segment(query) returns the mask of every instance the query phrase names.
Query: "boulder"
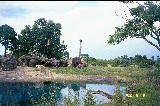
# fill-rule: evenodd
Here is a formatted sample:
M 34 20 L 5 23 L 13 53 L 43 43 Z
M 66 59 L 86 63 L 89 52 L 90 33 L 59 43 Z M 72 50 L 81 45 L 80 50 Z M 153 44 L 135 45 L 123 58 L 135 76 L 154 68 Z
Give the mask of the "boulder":
M 29 67 L 36 67 L 36 66 L 38 63 L 39 62 L 35 59 L 31 59 L 29 62 Z
M 67 67 L 68 66 L 68 62 L 67 59 L 61 59 L 59 65 L 62 67 Z
M 38 65 L 42 64 L 41 59 L 41 58 L 35 55 L 30 56 L 26 56 L 24 55 L 20 57 L 19 60 L 19 65 L 22 66 L 36 67 L 36 65 L 37 65 L 40 64 Z
M 68 65 L 71 66 L 76 67 L 81 63 L 81 59 L 79 57 L 76 57 L 68 59 Z
M 45 66 L 41 65 L 36 65 L 37 70 L 42 72 L 46 72 L 46 70 Z
M 26 56 L 24 55 L 20 57 L 19 60 L 19 65 L 22 66 L 29 66 L 29 62 L 31 59 L 31 57 L 30 56 Z
M 11 58 L 9 62 L 10 62 L 10 63 L 13 67 L 14 70 L 17 66 L 17 59 L 15 58 Z
M 2 57 L 4 56 L 0 57 L 0 70 L 9 71 L 10 71 L 16 68 L 17 66 L 17 59 L 9 55 L 6 56 L 8 57 Z

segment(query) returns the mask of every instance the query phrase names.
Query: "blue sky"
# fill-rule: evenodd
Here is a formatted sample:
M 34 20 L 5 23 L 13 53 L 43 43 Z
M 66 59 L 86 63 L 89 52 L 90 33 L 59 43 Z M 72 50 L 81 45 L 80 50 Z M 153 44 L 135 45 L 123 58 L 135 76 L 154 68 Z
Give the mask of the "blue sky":
M 160 53 L 157 49 L 146 42 L 142 39 L 128 39 L 124 41 L 117 45 L 109 45 L 105 43 L 108 39 L 109 35 L 114 34 L 115 27 L 124 25 L 125 20 L 120 17 L 121 13 L 124 15 L 123 11 L 126 10 L 129 18 L 129 14 L 127 6 L 134 7 L 138 4 L 135 3 L 126 5 L 117 1 L 0 1 L 1 6 L 0 7 L 0 25 L 7 24 L 14 28 L 18 35 L 22 29 L 27 25 L 33 25 L 35 20 L 40 18 L 44 18 L 48 20 L 52 20 L 56 23 L 61 23 L 62 27 L 62 35 L 61 39 L 65 41 L 64 44 L 68 45 L 67 50 L 70 54 L 70 57 L 78 56 L 79 48 L 79 39 L 82 39 L 82 53 L 88 54 L 92 57 L 104 59 L 112 59 L 122 55 L 135 56 L 136 54 L 143 55 L 147 55 L 149 59 L 152 56 L 156 56 Z M 4 47 L 0 46 L 0 54 L 4 54 Z M 120 16 L 116 16 L 115 11 L 119 15 Z

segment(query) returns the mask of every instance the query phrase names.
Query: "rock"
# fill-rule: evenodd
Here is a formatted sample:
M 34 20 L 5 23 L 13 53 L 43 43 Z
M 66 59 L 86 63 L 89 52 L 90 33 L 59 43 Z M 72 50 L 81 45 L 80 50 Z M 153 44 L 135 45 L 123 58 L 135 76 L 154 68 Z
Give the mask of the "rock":
M 111 64 L 107 64 L 107 67 L 112 67 Z
M 10 63 L 13 67 L 14 70 L 17 66 L 17 59 L 13 58 L 11 58 L 9 62 L 10 62 Z
M 76 57 L 68 59 L 68 65 L 71 66 L 76 67 L 81 63 L 81 59 L 79 57 Z
M 38 63 L 39 62 L 35 59 L 31 59 L 29 63 L 29 66 L 32 67 L 36 67 L 36 66 Z
M 59 65 L 59 66 L 63 67 L 67 67 L 68 65 L 67 59 L 61 59 Z
M 0 57 L 0 70 L 9 71 L 10 71 L 16 68 L 17 66 L 17 59 L 9 55 L 6 56 L 8 57 L 2 57 L 4 56 Z
M 46 72 L 46 70 L 45 66 L 41 65 L 36 65 L 36 68 L 42 72 Z
M 29 66 L 30 56 L 26 56 L 24 55 L 20 57 L 19 60 L 19 65 L 22 66 Z

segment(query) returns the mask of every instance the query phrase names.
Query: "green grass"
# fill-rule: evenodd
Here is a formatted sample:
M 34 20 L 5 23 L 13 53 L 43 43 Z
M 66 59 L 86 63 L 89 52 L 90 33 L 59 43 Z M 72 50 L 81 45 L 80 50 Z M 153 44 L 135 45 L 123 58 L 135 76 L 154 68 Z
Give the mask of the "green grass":
M 117 76 L 122 78 L 123 77 L 128 78 L 126 77 L 131 78 L 142 79 L 145 75 L 150 69 L 145 68 L 141 68 L 127 67 L 111 67 L 95 66 L 90 66 L 86 67 L 82 69 L 80 69 L 72 67 L 61 67 L 57 69 L 53 69 L 52 71 L 58 74 L 60 73 L 63 74 L 68 74 L 83 75 L 96 75 L 111 76 Z

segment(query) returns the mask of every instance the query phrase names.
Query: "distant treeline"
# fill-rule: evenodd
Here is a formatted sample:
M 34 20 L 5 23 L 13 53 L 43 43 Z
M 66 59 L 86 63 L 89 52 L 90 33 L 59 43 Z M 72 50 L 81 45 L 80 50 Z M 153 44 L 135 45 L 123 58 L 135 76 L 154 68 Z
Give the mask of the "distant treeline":
M 133 57 L 128 57 L 127 55 L 121 56 L 116 57 L 118 58 L 108 60 L 104 59 L 97 59 L 93 57 L 89 57 L 88 55 L 88 57 L 85 55 L 83 56 L 82 54 L 82 58 L 88 58 L 88 63 L 88 64 L 92 65 L 105 66 L 110 67 L 108 66 L 117 67 L 132 67 L 147 68 L 151 68 L 157 66 L 155 67 L 160 67 L 160 63 L 159 59 L 160 60 L 159 56 L 157 56 L 157 60 L 154 59 L 154 56 L 151 57 L 151 59 L 148 59 L 146 55 L 143 55 L 143 56 L 136 54 L 138 55 L 136 55 Z

